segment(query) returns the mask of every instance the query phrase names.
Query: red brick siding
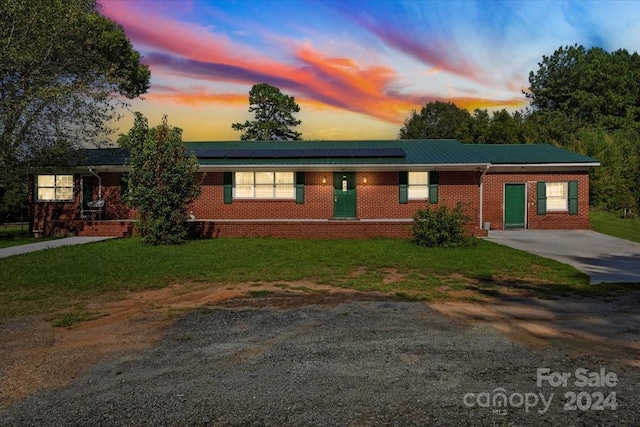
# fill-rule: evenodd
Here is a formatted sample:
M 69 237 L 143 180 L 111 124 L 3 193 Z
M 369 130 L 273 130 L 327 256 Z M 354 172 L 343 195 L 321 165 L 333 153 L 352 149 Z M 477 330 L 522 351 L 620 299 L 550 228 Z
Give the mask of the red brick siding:
M 526 184 L 526 216 L 527 228 L 532 229 L 589 229 L 589 177 L 587 171 L 579 173 L 532 173 L 528 174 L 518 173 L 488 173 L 483 180 L 484 191 L 483 210 L 483 222 L 491 222 L 491 229 L 504 229 L 504 184 L 509 183 L 519 183 Z M 537 215 L 537 190 L 536 185 L 537 181 L 554 182 L 565 182 L 574 180 L 578 182 L 578 215 L 571 215 L 567 212 L 549 212 L 545 215 Z
M 198 219 L 333 219 L 333 174 L 329 172 L 306 172 L 305 177 L 305 204 L 296 204 L 294 200 L 235 200 L 230 204 L 223 204 L 223 173 L 206 173 L 200 198 L 194 203 L 193 210 Z M 399 204 L 398 172 L 357 172 L 356 176 L 357 202 L 357 218 L 362 219 L 382 219 L 411 218 L 418 208 L 426 206 L 426 200 L 411 200 L 406 204 Z M 478 174 L 471 172 L 441 172 L 440 177 L 439 202 L 451 207 L 462 201 L 470 204 L 476 211 L 478 206 Z M 324 177 L 327 183 L 321 183 Z
M 81 192 L 80 175 L 74 175 L 74 201 L 66 202 L 38 202 L 35 190 L 35 177 L 30 177 L 29 188 L 29 196 L 32 208 L 31 213 L 31 230 L 46 230 L 47 222 L 53 219 L 62 220 L 74 220 L 80 218 L 80 203 L 82 196 Z
M 74 174 L 74 200 L 67 202 L 40 202 L 36 201 L 34 178 L 30 178 L 30 199 L 32 203 L 32 230 L 59 230 L 60 224 L 54 228 L 50 225 L 46 225 L 51 221 L 61 221 L 80 220 L 82 211 L 82 181 L 84 177 L 92 180 L 92 200 L 98 200 L 100 191 L 97 178 L 91 175 L 79 174 Z M 127 207 L 121 202 L 120 185 L 120 173 L 111 172 L 109 173 L 100 173 L 102 184 L 102 198 L 105 204 L 100 218 L 104 220 L 125 219 L 135 219 L 135 211 Z
M 339 239 L 385 237 L 390 238 L 408 238 L 411 234 L 411 221 L 376 221 L 342 220 L 292 221 L 283 220 L 275 221 L 260 220 L 250 221 L 205 221 L 196 221 L 191 224 L 191 228 L 199 230 L 196 234 L 208 237 L 262 237 Z
M 224 204 L 223 187 L 223 172 L 211 172 L 206 174 L 203 182 L 201 195 L 195 202 L 193 206 L 194 215 L 199 219 L 328 219 L 333 217 L 333 189 L 331 181 L 332 173 L 306 173 L 305 180 L 305 204 L 296 204 L 295 199 L 281 200 L 240 200 L 234 199 L 231 204 Z M 326 177 L 326 184 L 322 183 L 322 177 Z
M 131 219 L 135 217 L 135 211 L 129 208 L 122 202 L 121 187 L 121 180 L 120 173 L 99 173 L 102 181 L 102 197 L 105 202 L 105 204 L 102 216 L 103 219 Z M 98 183 L 96 178 L 94 178 L 93 193 L 93 198 L 98 200 Z
M 296 204 L 295 200 L 235 200 L 230 204 L 223 204 L 223 172 L 211 172 L 204 175 L 201 195 L 191 208 L 198 220 L 217 220 L 214 227 L 220 236 L 243 236 L 316 237 L 336 238 L 341 237 L 405 237 L 409 235 L 410 221 L 378 221 L 374 220 L 410 219 L 418 208 L 427 206 L 426 200 L 410 200 L 405 204 L 399 204 L 398 172 L 356 172 L 357 206 L 357 217 L 363 221 L 326 221 L 333 218 L 333 172 L 305 172 L 305 204 Z M 503 229 L 503 192 L 505 183 L 527 183 L 527 220 L 529 228 L 547 229 L 562 228 L 588 229 L 588 173 L 568 174 L 535 174 L 489 173 L 484 176 L 484 205 L 483 222 L 490 222 L 493 229 Z M 462 201 L 465 213 L 470 219 L 467 228 L 472 232 L 479 232 L 479 173 L 442 171 L 439 176 L 439 204 L 453 207 Z M 557 182 L 579 180 L 578 216 L 565 213 L 550 213 L 540 217 L 536 212 L 536 181 Z M 79 220 L 81 209 L 81 175 L 76 174 L 75 179 L 75 201 L 67 203 L 33 202 L 33 229 L 46 229 L 46 221 Z M 102 216 L 102 220 L 123 220 L 135 218 L 135 212 L 121 203 L 120 173 L 100 173 L 105 206 Z M 98 199 L 98 180 L 94 177 L 94 199 Z M 284 220 L 276 223 L 264 220 Z M 33 182 L 31 184 L 33 198 Z

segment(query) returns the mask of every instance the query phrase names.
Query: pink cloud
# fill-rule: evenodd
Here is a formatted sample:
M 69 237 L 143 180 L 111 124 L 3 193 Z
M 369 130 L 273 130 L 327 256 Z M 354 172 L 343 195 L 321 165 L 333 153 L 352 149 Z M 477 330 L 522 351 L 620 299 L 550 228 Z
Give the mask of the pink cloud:
M 293 93 L 303 101 L 312 104 L 323 104 L 331 107 L 360 113 L 392 123 L 401 124 L 412 109 L 418 109 L 426 102 L 441 98 L 402 94 L 397 91 L 399 78 L 395 69 L 382 65 L 362 65 L 352 58 L 321 53 L 307 45 L 282 44 L 286 47 L 280 54 L 289 57 L 289 63 L 276 62 L 261 52 L 230 40 L 225 36 L 198 25 L 178 22 L 171 19 L 137 10 L 134 2 L 110 1 L 103 4 L 103 13 L 123 26 L 136 47 L 142 46 L 146 49 L 144 61 L 150 65 L 152 72 L 162 72 L 163 76 L 178 75 L 199 82 L 223 82 L 247 85 L 247 94 L 224 94 L 198 89 L 174 91 L 153 85 L 146 98 L 162 102 L 170 102 L 193 106 L 218 103 L 227 104 L 247 103 L 248 87 L 256 83 L 268 83 L 280 88 L 286 93 Z M 435 68 L 473 76 L 473 66 L 465 62 L 455 63 L 440 58 L 436 48 L 427 51 L 417 43 L 410 44 L 399 35 L 387 35 L 387 40 L 424 57 L 425 62 L 434 62 Z M 514 105 L 516 100 L 500 102 L 477 98 L 449 98 L 462 108 L 504 107 Z
M 156 14 L 139 11 L 132 7 L 132 3 L 123 1 L 109 1 L 102 4 L 103 14 L 123 26 L 128 37 L 133 41 L 134 45 L 140 45 L 157 50 L 179 55 L 186 58 L 213 61 L 230 64 L 236 62 L 239 57 L 262 56 L 259 52 L 231 43 L 225 35 L 212 33 L 209 29 L 196 24 L 187 24 L 171 20 Z

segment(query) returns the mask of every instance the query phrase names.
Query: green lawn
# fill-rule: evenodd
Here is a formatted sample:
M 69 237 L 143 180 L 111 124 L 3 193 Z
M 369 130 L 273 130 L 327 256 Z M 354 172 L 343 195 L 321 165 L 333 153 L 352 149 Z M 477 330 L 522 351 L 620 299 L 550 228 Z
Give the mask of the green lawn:
M 29 234 L 28 225 L 2 225 L 0 228 L 0 248 L 4 248 L 14 246 L 27 244 L 47 240 L 51 240 L 51 238 L 34 238 Z
M 83 307 L 86 303 L 104 298 L 122 298 L 126 291 L 161 288 L 173 283 L 190 282 L 204 283 L 211 287 L 226 286 L 238 283 L 274 282 L 280 284 L 301 280 L 366 291 L 379 291 L 401 297 L 431 301 L 453 299 L 478 301 L 488 297 L 518 294 L 552 297 L 562 294 L 575 293 L 588 295 L 622 289 L 621 287 L 591 287 L 587 276 L 564 264 L 482 240 L 475 246 L 467 248 L 433 249 L 419 247 L 406 240 L 379 239 L 357 240 L 218 239 L 193 241 L 182 246 L 146 247 L 136 237 L 54 249 L 0 259 L 0 316 L 36 313 L 53 314 Z M 393 281 L 384 280 L 391 272 L 394 277 Z
M 640 218 L 629 219 L 625 219 L 618 215 L 610 212 L 595 210 L 590 210 L 590 223 L 592 230 L 602 233 L 640 243 Z

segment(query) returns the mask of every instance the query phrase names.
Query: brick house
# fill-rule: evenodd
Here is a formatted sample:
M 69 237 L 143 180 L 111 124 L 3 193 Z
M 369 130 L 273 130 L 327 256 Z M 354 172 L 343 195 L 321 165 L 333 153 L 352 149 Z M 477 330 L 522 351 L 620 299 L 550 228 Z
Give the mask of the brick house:
M 488 229 L 528 228 L 533 229 L 587 229 L 589 225 L 589 168 L 600 165 L 598 160 L 545 144 L 511 145 L 464 144 L 453 140 L 397 140 L 393 141 L 243 142 L 211 142 L 185 143 L 187 153 L 196 153 L 203 175 L 202 192 L 191 208 L 193 216 L 190 226 L 198 234 L 223 237 L 263 236 L 307 238 L 409 237 L 412 218 L 417 209 L 429 205 L 461 206 L 468 219 L 466 227 L 470 234 L 486 235 Z M 121 148 L 86 150 L 86 160 L 73 168 L 31 176 L 31 230 L 47 234 L 62 232 L 83 235 L 125 235 L 133 229 L 135 213 L 122 202 L 127 192 L 123 174 L 127 173 L 127 150 Z

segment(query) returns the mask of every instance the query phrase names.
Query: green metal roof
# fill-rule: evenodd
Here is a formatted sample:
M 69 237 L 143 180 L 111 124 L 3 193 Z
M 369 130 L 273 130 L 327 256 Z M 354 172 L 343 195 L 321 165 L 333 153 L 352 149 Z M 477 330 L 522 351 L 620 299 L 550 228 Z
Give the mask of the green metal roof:
M 81 155 L 76 159 L 77 163 L 77 166 L 120 166 L 125 164 L 129 156 L 129 148 L 102 148 L 100 149 L 88 149 L 82 150 Z
M 483 155 L 467 150 L 464 145 L 455 140 L 410 140 L 376 141 L 281 141 L 255 142 L 196 142 L 186 143 L 187 151 L 199 152 L 205 150 L 241 150 L 245 151 L 260 150 L 268 150 L 277 151 L 303 149 L 320 150 L 353 150 L 394 148 L 404 150 L 405 157 L 327 157 L 305 158 L 269 159 L 258 158 L 236 159 L 225 158 L 203 159 L 199 162 L 203 165 L 233 165 L 237 164 L 248 165 L 267 165 L 271 164 L 282 165 L 292 164 L 309 165 L 332 165 L 349 164 L 353 165 L 402 164 L 406 165 L 419 164 L 488 164 Z
M 559 164 L 574 163 L 578 164 L 599 163 L 596 159 L 547 144 L 465 144 L 466 149 L 486 158 L 488 162 L 495 165 L 500 164 Z
M 487 165 L 509 165 L 562 164 L 592 165 L 599 164 L 596 159 L 546 144 L 463 144 L 455 140 L 443 139 L 439 140 L 348 141 L 282 141 L 189 142 L 185 143 L 187 153 L 201 153 L 211 150 L 217 152 L 250 153 L 239 157 L 218 155 L 212 156 L 204 156 L 198 160 L 202 166 L 280 166 L 295 165 L 308 166 L 339 165 L 443 165 L 468 166 Z M 368 149 L 401 149 L 405 156 L 378 156 L 366 157 L 362 155 L 341 155 L 318 157 L 295 157 L 279 158 L 273 155 L 268 158 L 252 157 L 251 152 L 257 150 L 261 153 L 278 152 L 289 150 L 336 150 L 341 153 L 353 150 L 357 153 L 366 153 Z M 85 149 L 86 161 L 81 164 L 87 166 L 121 166 L 126 164 L 130 150 L 125 148 L 110 148 L 106 149 Z

